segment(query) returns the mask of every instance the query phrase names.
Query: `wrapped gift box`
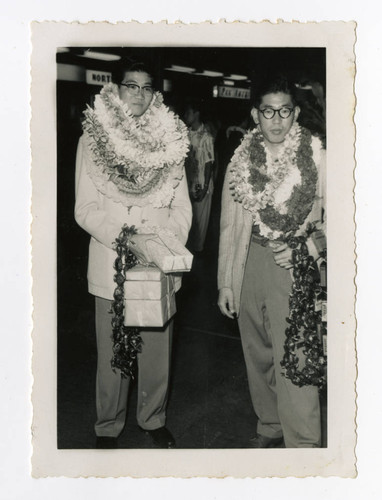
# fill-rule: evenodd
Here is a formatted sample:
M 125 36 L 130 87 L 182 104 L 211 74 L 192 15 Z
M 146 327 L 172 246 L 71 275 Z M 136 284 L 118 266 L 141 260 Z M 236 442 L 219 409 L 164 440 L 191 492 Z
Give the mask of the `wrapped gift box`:
M 156 267 L 151 267 L 135 266 L 126 273 L 126 281 L 124 286 L 125 300 L 125 306 L 124 317 L 126 326 L 153 327 L 162 327 L 176 312 L 176 308 L 174 282 L 173 276 L 167 276 Z
M 156 267 L 150 267 L 138 265 L 126 272 L 126 281 L 124 287 L 124 291 L 126 299 L 133 300 L 158 300 L 165 296 L 168 291 L 168 280 L 163 272 Z
M 165 273 L 180 272 L 185 272 L 190 271 L 192 264 L 193 256 L 176 237 L 165 232 L 158 234 L 137 234 L 132 236 L 130 248 L 134 253 L 142 262 L 153 263 Z

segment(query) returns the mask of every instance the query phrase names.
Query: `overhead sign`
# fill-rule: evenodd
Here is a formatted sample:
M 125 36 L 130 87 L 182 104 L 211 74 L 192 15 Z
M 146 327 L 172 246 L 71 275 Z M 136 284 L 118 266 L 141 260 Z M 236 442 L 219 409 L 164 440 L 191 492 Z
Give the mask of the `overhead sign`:
M 110 72 L 106 72 L 93 70 L 86 70 L 86 83 L 94 85 L 98 85 L 101 86 L 112 81 L 112 75 Z
M 224 86 L 218 86 L 218 97 L 227 98 L 232 98 L 249 100 L 250 98 L 250 89 L 234 87 Z

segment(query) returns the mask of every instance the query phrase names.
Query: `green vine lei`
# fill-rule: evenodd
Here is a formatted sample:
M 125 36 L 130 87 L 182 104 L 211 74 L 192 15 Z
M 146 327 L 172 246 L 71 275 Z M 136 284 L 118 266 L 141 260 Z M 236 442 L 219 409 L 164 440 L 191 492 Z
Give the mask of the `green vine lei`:
M 326 371 L 327 359 L 324 355 L 322 341 L 319 335 L 324 329 L 321 312 L 315 310 L 315 299 L 316 293 L 319 288 L 317 268 L 313 258 L 309 255 L 306 243 L 307 236 L 291 237 L 287 242 L 292 251 L 293 273 L 293 280 L 292 289 L 289 299 L 289 317 L 287 318 L 288 326 L 285 333 L 284 354 L 281 364 L 283 368 L 283 375 L 299 387 L 306 385 L 315 385 L 321 390 L 326 386 Z M 314 225 L 309 225 L 307 231 L 308 236 L 315 230 Z M 305 360 L 304 364 L 300 363 L 299 350 L 301 350 Z
M 129 238 L 137 232 L 134 226 L 130 227 L 124 225 L 117 239 L 114 242 L 115 249 L 118 255 L 114 263 L 115 270 L 114 281 L 117 285 L 114 292 L 114 300 L 112 303 L 112 310 L 113 314 L 112 323 L 113 355 L 111 365 L 114 371 L 117 369 L 121 371 L 121 376 L 125 378 L 129 377 L 134 378 L 135 366 L 138 354 L 142 349 L 142 340 L 138 328 L 125 326 L 124 321 L 124 285 L 126 277 L 126 272 L 137 264 L 137 259 L 131 251 L 129 247 Z

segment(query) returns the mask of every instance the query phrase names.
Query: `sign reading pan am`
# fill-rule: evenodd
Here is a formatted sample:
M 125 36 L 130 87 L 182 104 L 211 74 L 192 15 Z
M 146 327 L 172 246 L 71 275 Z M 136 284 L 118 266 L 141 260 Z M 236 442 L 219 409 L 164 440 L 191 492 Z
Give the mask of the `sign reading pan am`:
M 218 97 L 227 98 L 232 98 L 249 100 L 250 98 L 250 89 L 241 88 L 224 86 L 218 86 Z

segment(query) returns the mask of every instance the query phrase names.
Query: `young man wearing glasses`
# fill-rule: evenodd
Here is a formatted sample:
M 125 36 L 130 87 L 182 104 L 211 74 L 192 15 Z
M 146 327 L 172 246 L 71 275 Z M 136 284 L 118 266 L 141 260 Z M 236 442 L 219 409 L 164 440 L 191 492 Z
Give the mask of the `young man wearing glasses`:
M 184 245 L 187 240 L 192 214 L 184 168 L 184 162 L 188 149 L 187 129 L 183 123 L 164 106 L 162 96 L 153 90 L 153 76 L 143 64 L 135 63 L 127 67 L 122 65 L 114 80 L 118 83 L 107 84 L 96 97 L 94 107 L 85 111 L 84 133 L 79 142 L 76 165 L 76 193 L 75 216 L 77 222 L 91 237 L 89 250 L 88 281 L 89 292 L 95 296 L 96 332 L 98 357 L 96 387 L 97 420 L 95 424 L 98 448 L 117 448 L 117 439 L 125 425 L 129 379 L 112 370 L 111 362 L 114 353 L 112 335 L 112 302 L 116 288 L 114 263 L 117 257 L 115 241 L 124 225 L 141 229 L 159 227 L 171 231 Z M 173 323 L 172 318 L 161 328 L 141 328 L 142 349 L 138 356 L 138 388 L 137 419 L 139 427 L 149 435 L 158 448 L 175 448 L 175 440 L 165 425 L 168 391 Z M 177 290 L 180 285 L 179 280 L 175 285 Z
M 281 362 L 284 356 L 285 333 L 289 314 L 289 298 L 292 288 L 292 249 L 289 245 L 292 236 L 305 235 L 308 223 L 314 223 L 321 234 L 324 230 L 323 218 L 325 189 L 324 154 L 319 139 L 297 124 L 297 120 L 300 110 L 293 97 L 294 89 L 284 76 L 278 76 L 264 82 L 257 90 L 252 115 L 257 127 L 245 136 L 228 166 L 223 190 L 218 273 L 219 305 L 221 312 L 229 318 L 238 318 L 252 401 L 258 420 L 256 436 L 250 440 L 249 446 L 257 448 L 290 447 L 319 447 L 321 443 L 320 408 L 318 390 L 314 385 L 297 386 L 282 374 Z M 321 247 L 315 238 L 307 236 L 306 245 L 314 259 L 318 258 Z M 303 353 L 299 352 L 300 361 L 304 361 Z
M 152 84 L 152 78 L 148 73 L 141 71 L 128 71 L 124 73 L 123 81 L 120 83 L 119 92 L 121 100 L 128 105 L 133 115 L 139 117 L 146 111 L 152 99 L 154 91 Z

